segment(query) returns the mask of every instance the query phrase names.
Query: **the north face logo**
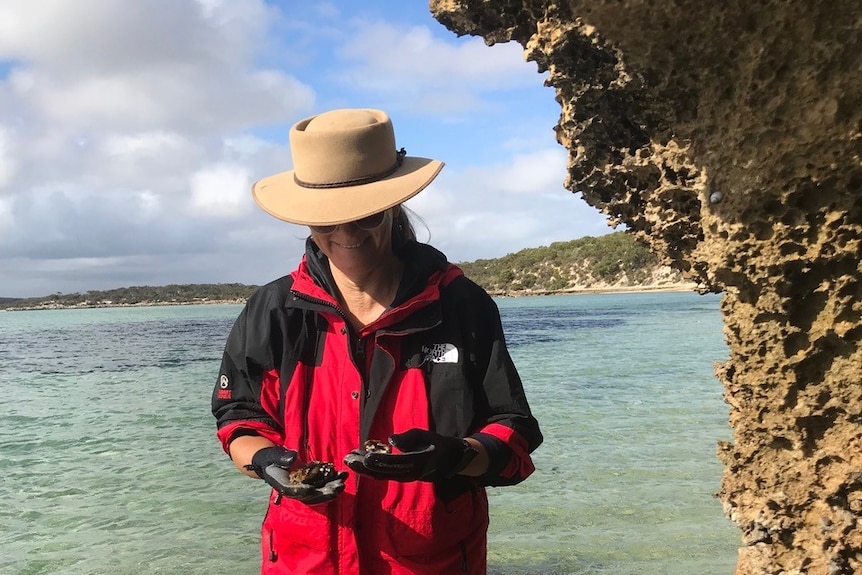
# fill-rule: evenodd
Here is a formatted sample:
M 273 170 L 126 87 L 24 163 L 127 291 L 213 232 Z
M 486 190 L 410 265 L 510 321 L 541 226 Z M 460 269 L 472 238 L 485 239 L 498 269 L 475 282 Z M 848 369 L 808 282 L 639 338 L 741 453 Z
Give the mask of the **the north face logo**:
M 432 363 L 457 363 L 459 355 L 457 347 L 450 343 L 440 343 L 427 346 L 422 346 L 422 352 L 424 356 L 423 363 L 431 362 Z

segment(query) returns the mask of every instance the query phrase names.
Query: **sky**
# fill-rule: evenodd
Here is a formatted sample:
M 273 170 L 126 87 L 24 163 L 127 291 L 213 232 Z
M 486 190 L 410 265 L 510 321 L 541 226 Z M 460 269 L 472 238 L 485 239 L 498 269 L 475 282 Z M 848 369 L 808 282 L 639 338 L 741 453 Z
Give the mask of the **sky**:
M 290 272 L 301 257 L 307 228 L 279 221 L 256 207 L 250 192 L 253 181 L 292 168 L 287 136 L 291 124 L 334 107 L 382 108 L 392 117 L 398 145 L 412 155 L 441 159 L 446 165 L 437 180 L 406 204 L 421 220 L 415 223 L 420 240 L 433 244 L 456 263 L 498 257 L 526 248 L 612 232 L 603 215 L 565 188 L 566 152 L 553 137 L 560 110 L 535 63 L 524 60 L 522 47 L 514 42 L 488 47 L 480 37 L 458 37 L 432 18 L 425 1 L 380 2 L 279 0 L 0 0 L 0 297 L 30 297 L 132 286 L 201 283 L 239 283 L 259 285 Z

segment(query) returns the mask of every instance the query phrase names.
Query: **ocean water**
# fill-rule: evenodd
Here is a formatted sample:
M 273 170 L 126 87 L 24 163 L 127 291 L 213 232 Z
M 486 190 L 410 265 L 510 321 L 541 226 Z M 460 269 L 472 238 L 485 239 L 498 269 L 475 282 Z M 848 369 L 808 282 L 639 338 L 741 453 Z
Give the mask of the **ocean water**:
M 253 575 L 258 572 L 258 531 L 265 509 L 268 487 L 238 474 L 216 442 L 209 402 L 224 340 L 241 307 L 215 305 L 18 312 L 0 312 L 0 575 L 99 574 Z M 645 293 L 530 297 L 498 299 L 510 347 L 546 441 L 535 453 L 536 474 L 518 486 L 490 489 L 489 572 L 494 575 L 687 575 L 731 574 L 740 538 L 715 497 L 723 470 L 715 455 L 717 441 L 731 437 L 720 384 L 713 375 L 713 363 L 726 358 L 717 296 L 688 293 Z

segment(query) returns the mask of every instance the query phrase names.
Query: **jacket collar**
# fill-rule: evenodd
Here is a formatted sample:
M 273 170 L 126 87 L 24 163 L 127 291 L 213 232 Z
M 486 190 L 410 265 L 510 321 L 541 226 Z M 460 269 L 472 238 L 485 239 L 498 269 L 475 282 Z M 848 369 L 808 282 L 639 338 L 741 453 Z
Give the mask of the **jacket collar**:
M 448 268 L 448 263 L 444 254 L 431 246 L 414 241 L 408 241 L 396 253 L 404 265 L 402 278 L 392 305 L 393 308 L 400 306 L 425 291 L 432 279 L 444 274 Z M 298 269 L 294 273 L 294 289 L 320 299 L 325 295 L 328 302 L 335 304 L 337 290 L 328 259 L 310 236 L 306 241 L 306 251 Z
M 440 286 L 463 274 L 459 267 L 449 264 L 444 254 L 429 245 L 411 241 L 403 245 L 397 252 L 404 264 L 403 276 L 392 305 L 378 320 L 365 327 L 362 332 L 367 333 L 390 328 L 409 317 L 413 318 L 409 325 L 401 324 L 397 330 L 426 329 L 438 323 L 440 312 L 427 309 L 429 305 L 439 300 Z M 341 309 L 336 296 L 335 283 L 331 273 L 328 260 L 312 239 L 308 237 L 305 254 L 298 267 L 291 275 L 293 279 L 292 291 L 301 299 L 311 303 L 323 304 L 336 310 Z

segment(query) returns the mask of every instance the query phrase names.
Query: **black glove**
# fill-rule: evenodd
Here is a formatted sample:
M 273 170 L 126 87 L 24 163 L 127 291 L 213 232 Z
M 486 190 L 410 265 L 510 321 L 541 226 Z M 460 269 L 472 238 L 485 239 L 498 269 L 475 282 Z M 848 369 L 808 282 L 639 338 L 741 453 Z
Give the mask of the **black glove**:
M 251 464 L 244 467 L 253 471 L 280 494 L 307 504 L 316 504 L 334 499 L 345 487 L 344 481 L 347 477 L 347 472 L 333 473 L 325 477 L 320 477 L 318 481 L 301 482 L 291 479 L 289 470 L 297 455 L 295 451 L 279 446 L 271 446 L 259 450 L 253 455 Z
M 351 470 L 377 479 L 407 482 L 412 481 L 433 481 L 449 478 L 465 468 L 478 452 L 464 439 L 445 436 L 426 430 L 415 428 L 403 433 L 391 435 L 388 442 L 402 452 L 398 454 L 356 450 L 352 451 L 343 459 Z

